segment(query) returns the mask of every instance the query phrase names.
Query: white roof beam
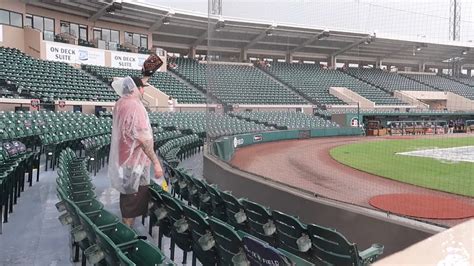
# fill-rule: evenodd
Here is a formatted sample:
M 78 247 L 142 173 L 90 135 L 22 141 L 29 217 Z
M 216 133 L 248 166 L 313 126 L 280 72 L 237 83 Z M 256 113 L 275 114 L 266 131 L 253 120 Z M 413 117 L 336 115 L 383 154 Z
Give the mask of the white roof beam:
M 243 47 L 244 50 L 246 50 L 258 43 L 260 40 L 264 39 L 267 35 L 267 31 L 269 30 L 273 30 L 275 27 L 276 26 L 272 25 L 270 26 L 259 34 Z
M 171 17 L 176 13 L 172 10 L 170 10 L 167 14 L 161 17 L 160 17 L 149 27 L 148 31 L 149 31 L 153 32 L 157 30 L 163 25 L 164 25 L 164 21 L 167 17 L 168 21 L 168 24 Z
M 290 50 L 290 53 L 293 53 L 297 51 L 302 49 L 308 45 L 316 41 L 317 39 L 318 41 L 318 36 L 316 35 L 307 40 L 302 43 L 296 47 Z
M 317 34 L 313 35 L 313 36 L 289 51 L 291 53 L 293 53 L 306 47 L 317 40 L 320 40 L 326 37 L 329 37 L 329 31 L 325 30 L 326 31 L 322 31 Z
M 193 43 L 191 46 L 192 47 L 197 47 L 201 42 L 205 40 L 208 35 L 209 30 L 205 30 Z
M 98 10 L 98 11 L 88 18 L 89 21 L 94 22 L 96 21 L 106 13 L 107 8 L 109 8 L 112 4 L 113 3 L 108 3 L 110 4 L 107 4 Z
M 159 19 L 152 24 L 148 29 L 148 31 L 153 32 L 158 30 L 163 24 L 163 18 L 161 18 Z
M 360 39 L 347 46 L 346 46 L 339 50 L 331 54 L 330 57 L 337 56 L 345 52 L 350 50 L 355 47 L 356 47 L 365 42 L 371 37 L 369 36 L 366 37 L 361 39 Z

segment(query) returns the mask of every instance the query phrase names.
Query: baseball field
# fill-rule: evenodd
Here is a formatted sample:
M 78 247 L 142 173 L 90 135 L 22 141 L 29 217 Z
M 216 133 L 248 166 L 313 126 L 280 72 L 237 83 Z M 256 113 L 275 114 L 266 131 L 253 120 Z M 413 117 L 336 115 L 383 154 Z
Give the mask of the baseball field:
M 404 139 L 373 141 L 363 142 L 339 146 L 330 150 L 330 155 L 336 160 L 353 168 L 373 174 L 406 183 L 428 188 L 461 195 L 474 197 L 474 137 L 460 137 L 452 138 L 444 137 L 442 138 Z

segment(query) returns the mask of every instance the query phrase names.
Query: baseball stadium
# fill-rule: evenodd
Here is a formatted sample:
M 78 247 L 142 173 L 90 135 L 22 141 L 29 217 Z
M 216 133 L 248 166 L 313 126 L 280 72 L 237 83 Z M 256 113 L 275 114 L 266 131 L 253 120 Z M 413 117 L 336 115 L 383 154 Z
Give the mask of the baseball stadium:
M 353 0 L 322 1 L 163 0 L 0 0 L 0 265 L 259 265 L 474 265 L 474 15 L 474 3 L 467 0 L 411 1 Z

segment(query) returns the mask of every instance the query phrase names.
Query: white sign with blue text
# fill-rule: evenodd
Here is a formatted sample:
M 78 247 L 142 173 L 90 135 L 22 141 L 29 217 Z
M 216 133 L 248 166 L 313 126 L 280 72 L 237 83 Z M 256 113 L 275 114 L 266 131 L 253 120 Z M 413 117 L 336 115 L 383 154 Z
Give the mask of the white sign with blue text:
M 111 52 L 111 67 L 118 68 L 137 69 L 141 69 L 143 65 L 143 62 L 147 59 L 149 55 L 147 54 L 130 53 L 122 52 Z
M 52 42 L 46 42 L 46 58 L 47 60 L 63 62 L 71 64 L 87 64 L 92 65 L 105 66 L 105 55 L 104 50 L 74 45 L 62 43 Z

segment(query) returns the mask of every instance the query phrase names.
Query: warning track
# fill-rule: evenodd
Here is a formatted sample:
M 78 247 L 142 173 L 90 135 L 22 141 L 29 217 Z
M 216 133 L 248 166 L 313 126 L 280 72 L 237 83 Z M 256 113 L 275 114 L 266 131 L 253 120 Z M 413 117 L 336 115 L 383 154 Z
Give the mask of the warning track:
M 387 194 L 408 193 L 420 195 L 430 195 L 454 199 L 469 205 L 474 206 L 473 198 L 432 190 L 392 180 L 363 172 L 342 164 L 333 159 L 329 154 L 330 149 L 342 145 L 364 141 L 383 141 L 388 138 L 351 137 L 332 137 L 328 138 L 317 138 L 305 140 L 294 140 L 265 143 L 241 148 L 236 151 L 231 163 L 236 168 L 275 180 L 275 181 L 332 199 L 370 208 L 374 208 L 368 203 L 372 197 Z M 460 223 L 469 219 L 443 220 L 423 219 L 428 222 L 451 226 Z M 414 137 L 397 137 L 397 139 L 404 138 L 408 139 Z

